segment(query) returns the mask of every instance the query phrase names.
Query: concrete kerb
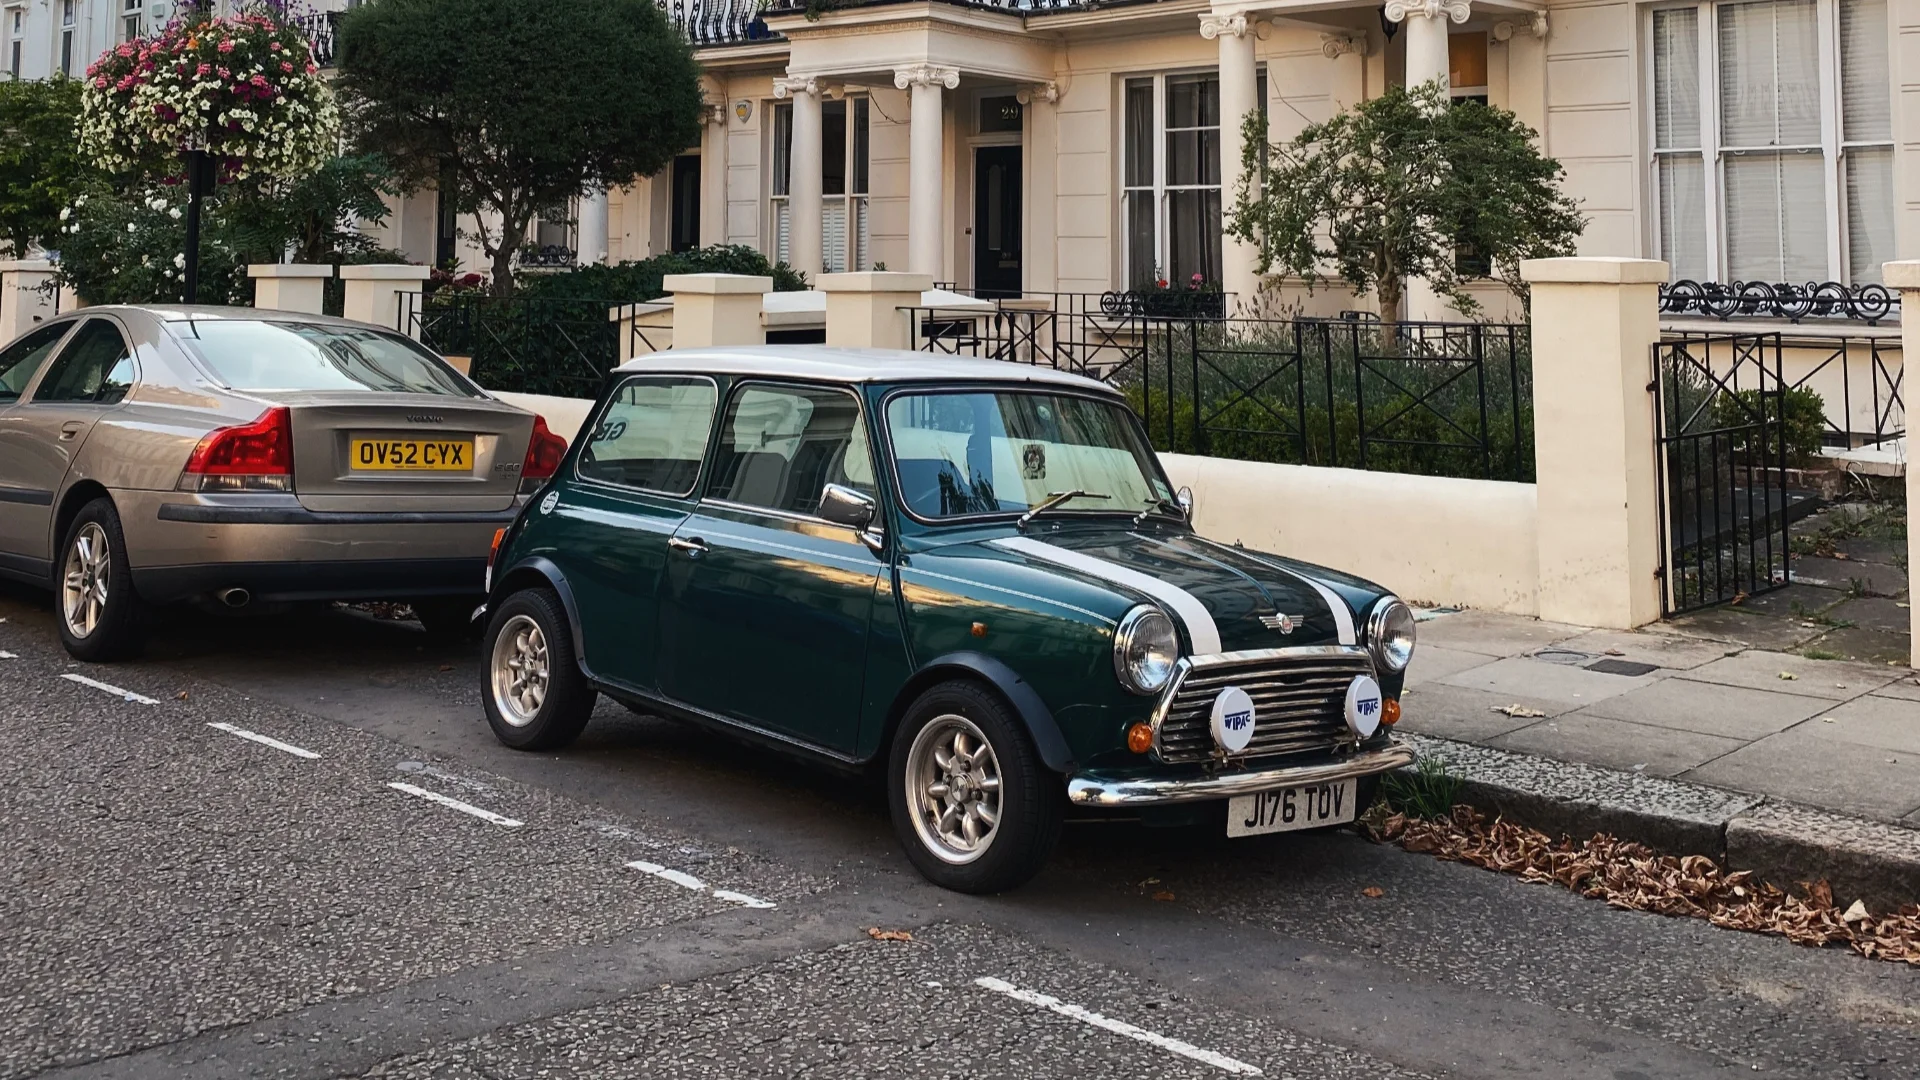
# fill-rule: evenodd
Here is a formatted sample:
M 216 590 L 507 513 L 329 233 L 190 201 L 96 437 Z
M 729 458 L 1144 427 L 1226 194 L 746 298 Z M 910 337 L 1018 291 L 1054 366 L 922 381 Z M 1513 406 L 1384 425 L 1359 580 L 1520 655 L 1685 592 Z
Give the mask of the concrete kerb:
M 1843 907 L 1857 897 L 1878 913 L 1920 901 L 1920 830 L 1813 809 L 1749 794 L 1407 733 L 1402 735 L 1423 757 L 1444 758 L 1450 773 L 1464 780 L 1463 801 L 1481 810 L 1548 833 L 1583 838 L 1603 831 L 1672 855 L 1700 854 L 1712 857 L 1731 870 L 1751 870 L 1756 878 L 1785 888 L 1824 878 Z

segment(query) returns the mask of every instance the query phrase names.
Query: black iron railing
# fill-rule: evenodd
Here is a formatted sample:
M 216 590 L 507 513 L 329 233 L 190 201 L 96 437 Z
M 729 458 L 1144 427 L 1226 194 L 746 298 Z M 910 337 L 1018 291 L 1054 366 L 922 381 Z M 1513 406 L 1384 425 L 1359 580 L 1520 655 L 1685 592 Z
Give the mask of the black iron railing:
M 1269 320 L 1149 315 L 1126 304 L 1109 311 L 1101 294 L 1050 294 L 995 302 L 991 310 L 909 308 L 915 349 L 1041 365 L 1099 378 L 1126 393 L 1158 450 L 1243 459 L 1491 479 L 1532 480 L 1533 467 L 1530 337 L 1526 326 L 1501 324 L 1404 323 L 1393 327 L 1350 320 Z
M 443 290 L 432 295 L 402 294 L 398 328 L 441 355 L 470 357 L 469 373 L 479 384 L 490 389 L 574 397 L 594 398 L 619 358 L 619 327 L 608 319 L 613 303 L 605 300 L 535 299 Z
M 1797 323 L 1807 319 L 1847 319 L 1874 325 L 1899 311 L 1899 296 L 1879 284 L 1851 287 L 1835 282 L 1794 284 L 1790 283 L 1746 282 L 1721 283 L 1680 280 L 1660 287 L 1660 311 L 1670 314 L 1697 314 L 1724 320 L 1739 317 L 1761 317 L 1782 318 Z
M 776 39 L 777 35 L 768 29 L 762 17 L 763 10 L 759 0 L 655 0 L 694 46 L 729 45 Z
M 322 68 L 333 67 L 336 57 L 336 31 L 341 12 L 312 12 L 294 16 L 290 21 L 304 33 L 308 40 L 314 62 Z

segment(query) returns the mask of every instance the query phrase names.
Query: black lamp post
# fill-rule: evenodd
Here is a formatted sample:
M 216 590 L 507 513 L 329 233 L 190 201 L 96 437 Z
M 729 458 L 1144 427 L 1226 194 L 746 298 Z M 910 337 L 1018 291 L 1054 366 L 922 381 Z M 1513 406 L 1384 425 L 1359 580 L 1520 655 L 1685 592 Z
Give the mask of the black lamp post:
M 213 187 L 214 175 L 213 158 L 206 149 L 189 149 L 185 154 L 188 195 L 185 217 L 185 244 L 183 274 L 183 303 L 192 304 L 198 302 L 198 280 L 202 203 Z

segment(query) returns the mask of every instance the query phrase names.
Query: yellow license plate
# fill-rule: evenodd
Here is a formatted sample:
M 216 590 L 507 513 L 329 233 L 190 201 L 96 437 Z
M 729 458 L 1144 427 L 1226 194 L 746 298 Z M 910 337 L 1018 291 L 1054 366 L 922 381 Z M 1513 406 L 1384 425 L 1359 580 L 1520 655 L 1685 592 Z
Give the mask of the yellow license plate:
M 351 439 L 350 444 L 351 467 L 356 471 L 393 471 L 470 472 L 473 467 L 473 440 L 367 439 Z

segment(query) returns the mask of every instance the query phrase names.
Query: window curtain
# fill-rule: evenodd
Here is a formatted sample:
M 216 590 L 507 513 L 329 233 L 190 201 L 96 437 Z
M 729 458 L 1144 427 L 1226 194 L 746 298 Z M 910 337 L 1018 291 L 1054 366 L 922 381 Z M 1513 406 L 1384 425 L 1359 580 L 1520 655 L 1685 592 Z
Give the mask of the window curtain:
M 1894 258 L 1894 204 L 1888 20 L 1885 0 L 1841 0 L 1839 8 L 1841 98 L 1847 254 L 1850 279 L 1855 285 L 1882 282 L 1881 264 Z
M 1157 231 L 1155 218 L 1154 121 L 1154 84 L 1152 79 L 1132 79 L 1125 84 L 1124 113 L 1123 213 L 1125 218 L 1126 266 L 1127 286 L 1136 289 L 1151 287 L 1155 279 L 1157 258 Z
M 1710 276 L 1707 246 L 1705 178 L 1702 150 L 1699 70 L 1700 45 L 1697 9 L 1659 9 L 1653 12 L 1655 178 L 1659 211 L 1659 251 L 1676 279 L 1704 280 Z
M 1719 83 L 1728 274 L 1734 280 L 1806 282 L 1826 279 L 1828 210 L 1821 136 L 1818 20 L 1815 0 L 1765 0 L 1752 3 L 1724 4 L 1718 8 L 1720 57 Z

